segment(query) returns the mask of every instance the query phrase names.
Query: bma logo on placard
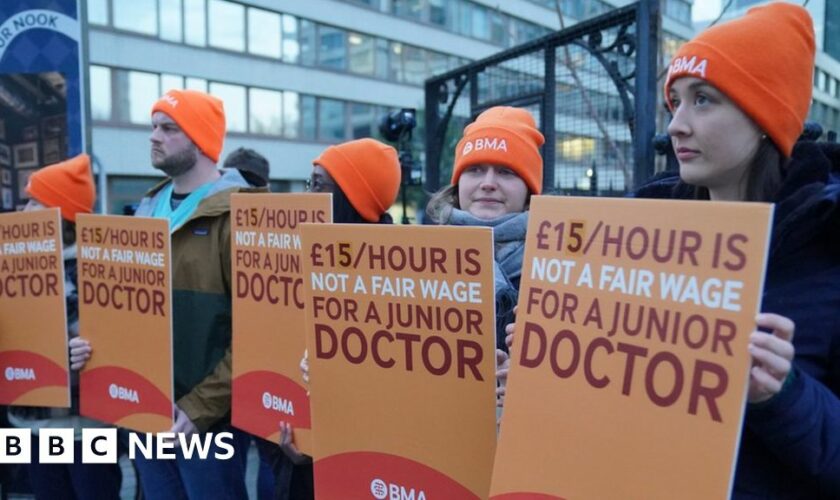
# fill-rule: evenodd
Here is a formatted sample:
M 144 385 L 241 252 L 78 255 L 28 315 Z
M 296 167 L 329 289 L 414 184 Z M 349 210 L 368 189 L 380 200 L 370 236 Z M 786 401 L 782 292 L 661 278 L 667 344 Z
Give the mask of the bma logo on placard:
M 294 409 L 292 401 L 273 395 L 268 392 L 264 392 L 262 396 L 262 402 L 265 409 L 272 410 L 289 415 L 294 416 Z
M 7 367 L 4 372 L 7 381 L 30 380 L 36 380 L 35 370 L 31 368 Z
M 417 491 L 413 488 L 407 488 L 404 486 L 392 483 L 386 483 L 383 479 L 376 478 L 371 482 L 370 489 L 372 496 L 378 500 L 426 500 L 425 492 L 422 490 Z
M 116 385 L 117 384 L 110 384 L 108 391 L 109 395 L 112 399 L 117 399 L 130 402 L 132 403 L 139 404 L 140 402 L 139 396 L 136 390 Z

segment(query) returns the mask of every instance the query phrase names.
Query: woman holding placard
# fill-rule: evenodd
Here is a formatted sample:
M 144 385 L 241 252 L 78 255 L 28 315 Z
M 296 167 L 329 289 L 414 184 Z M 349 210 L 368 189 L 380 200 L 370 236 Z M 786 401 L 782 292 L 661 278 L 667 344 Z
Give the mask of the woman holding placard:
M 504 326 L 513 320 L 513 308 L 517 302 L 524 250 L 524 242 L 527 225 L 530 196 L 542 192 L 543 161 L 539 149 L 545 141 L 531 114 L 525 109 L 499 106 L 488 109 L 479 115 L 474 122 L 465 128 L 464 135 L 456 147 L 456 154 L 451 183 L 432 197 L 427 208 L 428 215 L 437 223 L 460 226 L 485 226 L 493 228 L 495 247 L 495 267 L 494 271 L 497 323 L 497 347 L 505 349 L 503 331 Z
M 308 191 L 315 193 L 331 193 L 333 201 L 333 222 L 344 224 L 393 224 L 392 218 L 387 211 L 396 199 L 401 181 L 401 171 L 398 155 L 394 148 L 373 139 L 366 138 L 352 141 L 329 147 L 314 161 L 311 176 L 308 182 Z M 275 499 L 309 499 L 314 497 L 311 457 L 301 454 L 294 445 L 293 430 L 289 423 L 281 423 L 280 445 L 287 458 L 274 454 L 272 467 L 276 477 Z M 301 363 L 304 380 L 308 383 L 308 361 L 305 353 Z
M 840 162 L 837 145 L 795 142 L 802 131 L 811 101 L 815 45 L 812 19 L 803 7 L 779 3 L 753 9 L 740 19 L 711 28 L 680 48 L 671 64 L 665 86 L 665 100 L 673 116 L 668 129 L 680 166 L 679 176 L 655 180 L 636 193 L 641 197 L 693 198 L 728 201 L 758 201 L 775 203 L 774 220 L 762 307 L 764 312 L 756 318 L 760 330 L 751 335 L 749 350 L 752 357 L 747 409 L 737 466 L 734 496 L 744 498 L 840 498 L 840 323 L 840 185 L 836 176 Z
M 13 426 L 31 428 L 36 436 L 32 443 L 33 452 L 38 449 L 37 431 L 43 428 L 73 428 L 76 436 L 74 464 L 44 464 L 34 457 L 28 467 L 32 490 L 37 498 L 119 498 L 122 477 L 120 467 L 116 464 L 92 464 L 82 463 L 81 450 L 81 428 L 107 427 L 103 423 L 79 416 L 78 371 L 80 367 L 73 364 L 71 359 L 71 408 L 12 407 L 9 411 L 9 419 Z M 78 308 L 75 222 L 77 213 L 92 213 L 95 197 L 95 190 L 90 168 L 90 158 L 84 154 L 66 161 L 45 167 L 32 174 L 25 190 L 31 199 L 23 210 L 28 211 L 58 207 L 61 213 L 67 323 L 71 349 L 75 344 L 74 339 L 78 339 Z
M 756 319 L 758 330 L 750 335 L 749 353 L 752 358 L 746 410 L 732 498 L 840 498 L 840 181 L 840 149 L 836 144 L 795 143 L 802 131 L 811 101 L 815 46 L 812 20 L 804 8 L 790 4 L 776 3 L 751 9 L 744 17 L 709 29 L 681 47 L 671 63 L 665 85 L 665 99 L 672 116 L 668 129 L 680 166 L 679 175 L 668 174 L 655 178 L 636 193 L 636 197 L 772 202 L 775 206 L 761 314 Z

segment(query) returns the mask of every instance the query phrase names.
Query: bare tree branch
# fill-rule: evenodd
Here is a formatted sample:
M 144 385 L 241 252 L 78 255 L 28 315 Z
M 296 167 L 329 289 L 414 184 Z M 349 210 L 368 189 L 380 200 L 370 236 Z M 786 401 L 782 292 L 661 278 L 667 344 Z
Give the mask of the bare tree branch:
M 598 115 L 590 96 L 588 90 L 583 84 L 573 63 L 569 49 L 568 44 L 564 44 L 563 47 L 564 58 L 563 63 L 568 69 L 575 84 L 580 91 L 588 112 L 591 118 L 595 123 L 608 146 L 615 153 L 618 164 L 622 171 L 625 178 L 625 185 L 633 185 L 632 173 L 628 169 L 624 153 L 617 145 L 611 136 L 605 125 Z M 565 21 L 561 5 L 560 0 L 555 0 L 555 5 L 559 20 L 561 30 L 565 30 Z

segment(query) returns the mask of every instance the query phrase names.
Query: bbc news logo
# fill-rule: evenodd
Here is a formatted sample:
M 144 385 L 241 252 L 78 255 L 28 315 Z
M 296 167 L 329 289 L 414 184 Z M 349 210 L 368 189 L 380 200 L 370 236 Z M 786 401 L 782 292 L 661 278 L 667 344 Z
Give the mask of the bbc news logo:
M 141 457 L 148 459 L 177 459 L 176 447 L 185 459 L 209 459 L 228 460 L 234 457 L 233 436 L 230 432 L 195 434 L 165 433 L 146 434 L 128 433 L 128 458 L 132 460 Z M 41 428 L 38 434 L 38 462 L 44 464 L 74 464 L 74 429 L 50 428 Z M 99 464 L 116 464 L 118 459 L 118 448 L 117 429 L 82 429 L 82 463 Z M 18 464 L 31 463 L 33 457 L 31 429 L 0 429 L 0 464 Z

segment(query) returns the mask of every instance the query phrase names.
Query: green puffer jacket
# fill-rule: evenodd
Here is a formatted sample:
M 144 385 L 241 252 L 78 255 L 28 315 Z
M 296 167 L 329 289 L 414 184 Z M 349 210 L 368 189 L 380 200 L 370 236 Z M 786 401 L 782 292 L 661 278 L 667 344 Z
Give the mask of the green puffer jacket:
M 174 386 L 176 403 L 187 415 L 200 431 L 205 431 L 217 422 L 229 416 L 231 400 L 231 358 L 230 354 L 232 321 L 231 288 L 230 194 L 238 192 L 263 192 L 267 190 L 251 188 L 237 170 L 221 169 L 222 177 L 218 179 L 187 221 L 172 234 L 172 258 Z M 161 191 L 172 180 L 168 179 L 150 190 L 139 205 L 135 216 L 151 216 Z

